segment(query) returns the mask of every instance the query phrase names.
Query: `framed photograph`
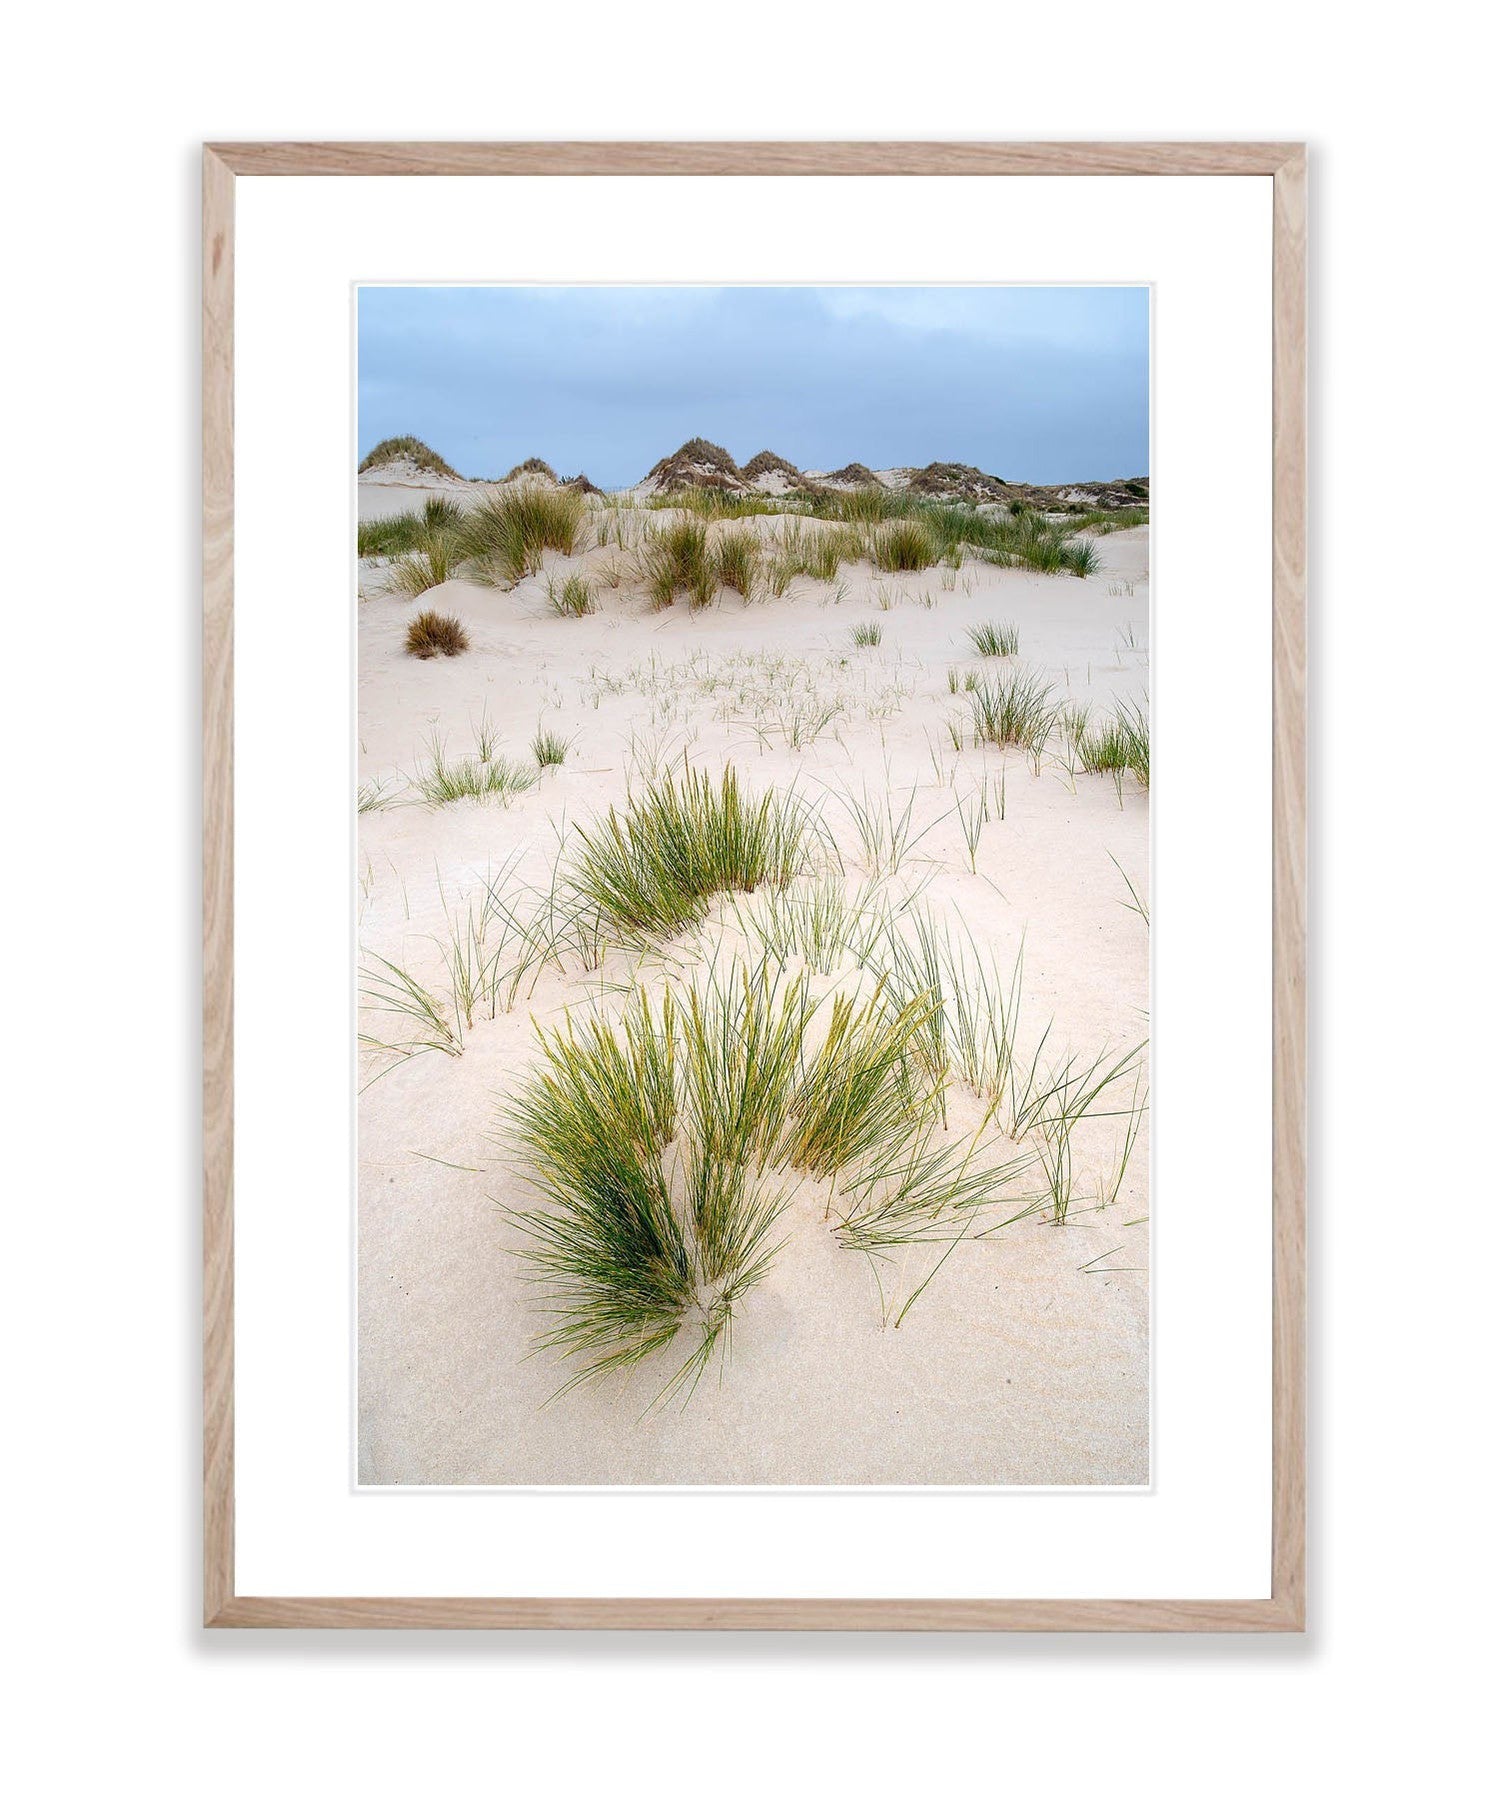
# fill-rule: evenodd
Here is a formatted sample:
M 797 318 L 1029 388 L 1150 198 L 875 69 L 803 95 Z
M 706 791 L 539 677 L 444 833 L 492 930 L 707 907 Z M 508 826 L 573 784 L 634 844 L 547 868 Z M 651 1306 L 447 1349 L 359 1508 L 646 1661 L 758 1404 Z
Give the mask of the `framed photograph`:
M 230 1626 L 1291 1631 L 1304 1628 L 1305 154 L 1298 144 L 575 144 L 216 144 L 204 150 L 205 1622 Z

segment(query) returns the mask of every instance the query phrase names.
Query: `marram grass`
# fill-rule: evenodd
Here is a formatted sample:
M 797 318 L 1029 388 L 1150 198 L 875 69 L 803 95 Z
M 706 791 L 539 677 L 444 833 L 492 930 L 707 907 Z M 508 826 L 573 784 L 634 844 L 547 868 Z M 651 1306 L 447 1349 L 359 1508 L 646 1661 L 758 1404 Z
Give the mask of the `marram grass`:
M 539 571 L 545 551 L 572 555 L 586 509 L 583 495 L 575 490 L 550 488 L 528 482 L 487 498 L 465 514 L 454 535 L 458 555 L 474 563 L 482 578 L 512 584 Z
M 693 610 L 709 605 L 718 588 L 718 566 L 709 545 L 707 527 L 701 520 L 692 517 L 674 521 L 656 530 L 641 547 L 640 562 L 646 592 L 653 606 L 660 610 L 671 606 L 679 593 L 685 593 Z
M 1019 653 L 1019 633 L 1016 625 L 985 622 L 970 629 L 968 635 L 975 654 L 984 657 L 1013 657 Z
M 600 823 L 579 832 L 580 844 L 571 869 L 576 891 L 597 909 L 608 927 L 623 937 L 671 935 L 700 920 L 714 895 L 784 884 L 805 867 L 813 831 L 809 813 L 796 797 L 771 791 L 755 799 L 746 794 L 732 766 L 716 781 L 705 773 L 689 769 L 653 781 L 621 811 L 613 808 Z

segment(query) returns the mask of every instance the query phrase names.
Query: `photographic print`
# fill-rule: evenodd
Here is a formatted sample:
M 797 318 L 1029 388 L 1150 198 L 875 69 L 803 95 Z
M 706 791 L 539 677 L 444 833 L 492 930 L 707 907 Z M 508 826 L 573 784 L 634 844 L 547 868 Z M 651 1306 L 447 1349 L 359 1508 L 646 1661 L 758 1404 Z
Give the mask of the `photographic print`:
M 364 1486 L 1141 1486 L 1150 1480 L 1150 290 L 1144 286 L 893 287 L 360 286 L 357 301 L 356 765 L 358 1480 Z

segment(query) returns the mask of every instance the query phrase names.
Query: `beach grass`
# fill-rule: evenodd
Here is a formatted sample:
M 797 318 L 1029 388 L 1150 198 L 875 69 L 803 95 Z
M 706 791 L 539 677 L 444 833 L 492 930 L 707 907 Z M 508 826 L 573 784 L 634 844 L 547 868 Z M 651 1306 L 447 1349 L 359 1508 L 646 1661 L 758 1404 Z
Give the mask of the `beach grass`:
M 871 539 L 871 555 L 875 566 L 883 572 L 916 572 L 930 567 L 938 561 L 942 553 L 942 543 L 925 517 L 913 516 L 892 520 L 874 533 Z
M 585 497 L 575 489 L 552 488 L 535 483 L 525 483 L 486 498 L 464 515 L 454 534 L 458 555 L 475 565 L 482 578 L 510 585 L 539 571 L 545 553 L 549 550 L 568 557 L 573 554 L 585 512 Z
M 739 593 L 747 602 L 755 596 L 760 574 L 761 552 L 758 539 L 749 531 L 722 531 L 713 547 L 713 571 L 717 586 Z
M 1018 627 L 1013 624 L 1002 624 L 994 622 L 984 622 L 969 629 L 968 636 L 975 654 L 988 658 L 1006 658 L 1018 655 L 1020 644 Z
M 748 796 L 731 766 L 717 782 L 706 773 L 689 769 L 654 780 L 621 811 L 611 807 L 607 817 L 586 831 L 580 827 L 573 876 L 576 887 L 615 932 L 630 937 L 674 934 L 702 918 L 713 895 L 784 884 L 805 868 L 812 828 L 805 806 L 793 796 L 771 790 L 756 799 Z
M 1054 689 L 1038 673 L 1015 671 L 980 681 L 969 694 L 972 729 L 976 740 L 1001 746 L 1014 746 L 1036 754 L 1049 736 L 1055 717 Z
M 717 563 L 709 547 L 707 526 L 697 518 L 677 520 L 657 529 L 643 544 L 640 554 L 645 590 L 652 605 L 661 610 L 671 606 L 679 593 L 685 592 L 693 610 L 709 605 L 717 590 Z
M 582 617 L 595 611 L 596 602 L 594 589 L 586 577 L 579 573 L 574 573 L 559 581 L 554 577 L 548 577 L 546 584 L 546 597 L 553 611 L 564 617 Z
M 559 767 L 565 762 L 571 741 L 555 730 L 540 728 L 532 739 L 531 748 L 538 767 L 542 769 Z
M 487 800 L 494 799 L 506 804 L 535 785 L 538 777 L 535 769 L 505 758 L 472 756 L 450 761 L 440 740 L 435 737 L 430 740 L 427 760 L 414 774 L 411 784 L 429 806 L 443 805 L 466 799 Z

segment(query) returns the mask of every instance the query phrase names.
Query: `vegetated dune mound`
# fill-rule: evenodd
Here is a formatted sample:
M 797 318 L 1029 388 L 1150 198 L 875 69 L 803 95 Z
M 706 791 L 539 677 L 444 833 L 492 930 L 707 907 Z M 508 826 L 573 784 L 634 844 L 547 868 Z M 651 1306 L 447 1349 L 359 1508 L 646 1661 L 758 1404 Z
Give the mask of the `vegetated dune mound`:
M 908 491 L 936 498 L 983 502 L 1004 503 L 1010 496 L 1011 490 L 1008 483 L 971 465 L 933 462 L 912 473 L 906 485 Z
M 872 488 L 907 493 L 920 499 L 1012 508 L 1017 505 L 1052 514 L 1110 512 L 1149 506 L 1149 476 L 1043 485 L 1012 481 L 970 465 L 950 462 L 875 470 L 855 460 L 834 471 L 804 470 L 770 449 L 759 450 L 742 468 L 722 445 L 695 436 L 656 463 L 632 492 L 642 500 L 692 487 L 743 496 L 797 495 L 814 501 L 817 495 Z M 498 486 L 533 483 L 596 495 L 603 491 L 581 473 L 564 480 L 547 461 L 534 455 L 518 463 L 497 481 L 475 482 L 458 474 L 444 458 L 415 436 L 397 436 L 379 442 L 359 464 L 360 481 L 383 487 L 461 488 L 475 493 Z
M 1149 477 L 1047 485 L 1010 481 L 969 465 L 933 462 L 922 468 L 891 468 L 877 471 L 875 481 L 887 488 L 909 492 L 924 498 L 1013 507 L 1017 504 L 1048 512 L 1112 511 L 1149 505 Z
M 799 488 L 805 484 L 802 472 L 793 464 L 769 449 L 763 449 L 754 455 L 743 467 L 741 472 L 744 479 L 753 489 L 763 493 L 777 493 Z
M 555 485 L 561 484 L 555 470 L 544 459 L 532 456 L 513 466 L 505 476 L 501 478 L 501 485 L 523 480 L 539 480 Z
M 837 488 L 853 488 L 879 485 L 874 472 L 861 462 L 855 461 L 820 477 L 822 485 Z
M 387 438 L 376 444 L 359 464 L 358 474 L 375 480 L 430 485 L 434 477 L 444 480 L 459 481 L 464 479 L 448 462 L 416 436 L 403 435 Z
M 713 488 L 740 493 L 749 490 L 744 473 L 724 448 L 701 437 L 692 437 L 671 454 L 661 459 L 650 469 L 640 487 L 648 493 L 664 492 L 683 487 Z

